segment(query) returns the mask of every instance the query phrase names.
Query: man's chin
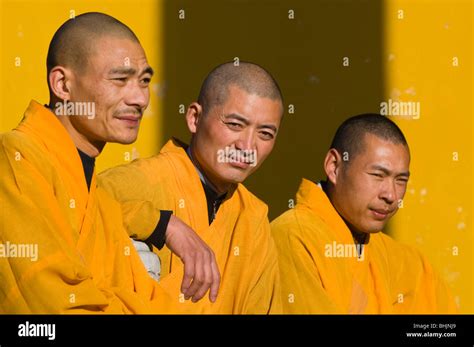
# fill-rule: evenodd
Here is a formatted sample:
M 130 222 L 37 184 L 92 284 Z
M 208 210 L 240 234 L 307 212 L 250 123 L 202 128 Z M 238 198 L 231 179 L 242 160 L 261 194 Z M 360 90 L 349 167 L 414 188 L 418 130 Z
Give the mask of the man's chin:
M 243 173 L 239 172 L 238 174 L 232 173 L 227 176 L 227 181 L 233 184 L 237 184 L 242 183 L 250 176 L 250 173 Z
M 230 185 L 236 185 L 240 183 L 243 183 L 247 177 L 248 176 L 238 175 L 237 175 L 231 173 L 227 174 L 219 175 L 219 179 L 220 181 Z
M 135 135 L 124 136 L 114 137 L 106 141 L 112 143 L 116 143 L 126 145 L 133 144 L 137 139 L 137 134 Z
M 365 232 L 370 234 L 375 233 L 377 233 L 383 230 L 386 224 L 387 223 L 376 223 L 367 227 L 364 231 Z
M 224 183 L 231 185 L 236 185 L 243 182 L 245 180 L 232 177 L 224 177 L 226 178 L 222 178 L 222 182 L 226 182 Z

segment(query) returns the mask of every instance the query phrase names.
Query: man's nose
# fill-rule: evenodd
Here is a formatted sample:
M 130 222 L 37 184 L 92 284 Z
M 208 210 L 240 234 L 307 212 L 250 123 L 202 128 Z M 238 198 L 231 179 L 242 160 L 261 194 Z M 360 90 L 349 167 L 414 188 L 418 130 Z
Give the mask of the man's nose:
M 246 130 L 241 132 L 239 138 L 236 142 L 236 148 L 240 150 L 251 150 L 255 149 L 256 145 L 255 140 L 255 132 L 250 129 L 246 129 Z
M 380 198 L 387 202 L 389 204 L 393 204 L 397 199 L 397 193 L 395 185 L 395 180 L 390 179 L 386 179 L 386 180 L 383 185 L 382 185 L 380 194 Z
M 147 108 L 149 101 L 149 91 L 148 87 L 140 86 L 138 82 L 136 83 L 131 83 L 127 91 L 126 92 L 125 103 L 130 106 L 136 106 L 142 109 Z

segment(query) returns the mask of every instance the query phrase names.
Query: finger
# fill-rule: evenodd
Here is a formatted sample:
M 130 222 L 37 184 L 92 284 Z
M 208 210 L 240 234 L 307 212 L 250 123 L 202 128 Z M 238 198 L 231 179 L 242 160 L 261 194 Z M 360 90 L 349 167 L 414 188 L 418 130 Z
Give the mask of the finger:
M 195 295 L 197 291 L 201 286 L 204 281 L 203 259 L 203 255 L 199 254 L 196 258 L 195 262 L 194 277 L 193 276 L 192 282 L 186 293 L 185 298 L 186 299 L 192 298 Z
M 193 302 L 196 302 L 203 298 L 210 287 L 212 282 L 211 256 L 210 252 L 206 250 L 204 253 L 204 258 L 203 256 L 204 261 L 203 264 L 204 280 L 203 282 L 196 292 L 192 299 Z
M 190 297 L 187 292 L 188 292 L 190 286 L 195 274 L 195 261 L 194 257 L 190 256 L 187 256 L 183 258 L 184 270 L 184 274 L 181 286 L 181 293 L 183 293 L 184 294 L 186 299 Z
M 209 294 L 209 298 L 211 302 L 215 302 L 217 298 L 218 292 L 220 285 L 220 273 L 217 264 L 214 253 L 212 252 L 211 262 L 212 278 L 212 282 Z

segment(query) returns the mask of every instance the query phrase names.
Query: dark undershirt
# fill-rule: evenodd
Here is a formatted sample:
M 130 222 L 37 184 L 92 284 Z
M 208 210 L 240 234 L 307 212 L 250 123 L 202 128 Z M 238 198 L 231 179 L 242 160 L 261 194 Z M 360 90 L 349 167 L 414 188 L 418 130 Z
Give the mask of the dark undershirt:
M 153 232 L 145 242 L 152 249 L 150 245 L 153 245 L 159 249 L 163 248 L 166 240 L 166 231 L 173 211 L 164 210 L 160 210 L 160 218 Z M 89 192 L 90 190 L 90 185 L 91 183 L 95 165 L 95 159 L 89 156 L 78 149 L 82 164 L 87 185 Z
M 214 191 L 214 190 L 201 180 L 202 186 L 203 186 L 206 198 L 208 214 L 208 219 L 209 225 L 212 223 L 215 218 L 215 217 L 220 206 L 224 200 L 226 196 L 226 194 L 219 196 L 217 192 Z
M 80 156 L 83 168 L 86 181 L 89 192 L 90 190 L 90 186 L 93 174 L 95 163 L 95 158 L 93 158 L 84 153 L 78 149 L 77 149 Z
M 204 190 L 206 199 L 208 215 L 208 220 L 209 226 L 213 222 L 220 206 L 225 199 L 226 193 L 219 195 L 210 185 L 206 183 L 204 176 L 198 167 L 198 166 L 194 161 L 192 156 L 190 147 L 189 146 L 185 148 L 186 153 L 198 172 L 200 179 L 202 185 Z

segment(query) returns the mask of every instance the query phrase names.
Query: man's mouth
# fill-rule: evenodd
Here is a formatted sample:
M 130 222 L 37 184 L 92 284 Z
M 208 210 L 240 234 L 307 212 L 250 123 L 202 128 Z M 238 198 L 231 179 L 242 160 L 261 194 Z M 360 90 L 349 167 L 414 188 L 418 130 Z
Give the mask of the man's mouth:
M 374 218 L 378 220 L 385 220 L 393 211 L 394 210 L 384 209 L 379 209 L 369 208 Z
M 142 117 L 141 115 L 122 115 L 115 118 L 123 122 L 129 126 L 138 126 L 140 121 Z
M 251 167 L 252 162 L 244 161 L 239 161 L 231 160 L 233 161 L 229 161 L 230 165 L 243 169 L 247 169 L 250 165 Z

